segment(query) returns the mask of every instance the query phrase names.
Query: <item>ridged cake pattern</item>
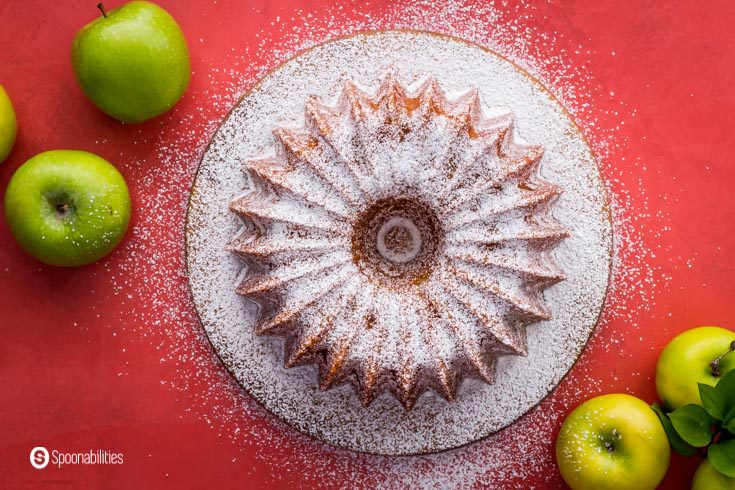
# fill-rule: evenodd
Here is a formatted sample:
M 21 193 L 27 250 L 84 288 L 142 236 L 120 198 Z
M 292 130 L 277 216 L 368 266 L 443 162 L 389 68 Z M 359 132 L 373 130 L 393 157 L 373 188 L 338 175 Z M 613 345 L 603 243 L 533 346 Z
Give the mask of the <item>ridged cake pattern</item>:
M 569 233 L 551 217 L 550 209 L 563 190 L 538 176 L 543 148 L 522 143 L 514 132 L 512 114 L 485 117 L 477 89 L 449 99 L 435 78 L 429 78 L 412 90 L 400 84 L 391 70 L 373 93 L 347 80 L 334 106 L 312 96 L 306 102 L 303 128 L 274 128 L 274 153 L 244 162 L 248 185 L 246 192 L 231 203 L 231 209 L 240 216 L 245 227 L 228 248 L 244 260 L 247 270 L 237 292 L 260 306 L 256 333 L 284 337 L 285 365 L 317 364 L 321 390 L 350 382 L 365 406 L 387 390 L 409 410 L 427 388 L 452 401 L 464 376 L 474 376 L 492 384 L 497 356 L 526 354 L 526 325 L 552 318 L 542 292 L 565 277 L 550 253 Z

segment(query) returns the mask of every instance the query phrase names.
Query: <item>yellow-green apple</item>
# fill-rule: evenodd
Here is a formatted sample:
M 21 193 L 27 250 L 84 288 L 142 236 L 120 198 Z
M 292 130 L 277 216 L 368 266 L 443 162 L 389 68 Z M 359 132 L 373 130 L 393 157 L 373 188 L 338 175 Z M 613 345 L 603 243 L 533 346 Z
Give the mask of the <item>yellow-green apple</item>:
M 648 404 L 637 398 L 626 394 L 610 394 L 590 399 L 575 409 L 564 422 L 557 439 L 556 448 L 557 463 L 564 479 L 573 490 L 623 490 L 628 489 L 643 490 L 656 488 L 663 478 L 669 466 L 670 450 L 668 439 L 658 417 Z
M 692 484 L 692 490 L 735 490 L 735 478 L 728 477 L 719 472 L 705 459 L 699 466 L 694 476 Z
M 94 262 L 112 251 L 122 239 L 129 222 L 131 207 L 129 192 L 124 179 L 114 166 L 99 156 L 88 152 L 71 150 L 53 150 L 35 156 L 22 165 L 11 178 L 5 194 L 5 212 L 12 234 L 23 248 L 34 257 L 48 264 L 59 266 L 79 266 Z
M 701 404 L 698 383 L 714 386 L 725 373 L 735 368 L 735 354 L 729 354 L 735 346 L 735 332 L 717 326 L 705 326 L 688 330 L 672 339 L 662 352 L 659 358 L 656 369 L 656 386 L 659 397 L 671 411 L 687 404 Z
M 0 85 L 0 164 L 6 159 L 13 147 L 16 140 L 17 132 L 17 121 L 13 106 L 9 97 L 2 85 Z
M 145 121 L 166 112 L 178 101 L 187 88 L 190 77 L 190 63 L 187 45 L 183 34 L 178 24 L 164 9 L 152 3 L 144 1 L 133 1 L 108 12 L 99 4 L 102 16 L 83 27 L 74 38 L 71 54 L 74 73 L 85 94 L 100 109 L 111 116 L 124 122 L 137 123 Z

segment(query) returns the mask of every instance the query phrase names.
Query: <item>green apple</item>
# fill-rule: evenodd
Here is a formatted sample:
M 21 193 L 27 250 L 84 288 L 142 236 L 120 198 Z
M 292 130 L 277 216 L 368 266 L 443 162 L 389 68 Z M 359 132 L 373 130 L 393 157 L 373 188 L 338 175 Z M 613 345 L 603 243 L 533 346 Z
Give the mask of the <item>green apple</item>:
M 722 375 L 735 368 L 735 354 L 728 354 L 735 340 L 735 332 L 720 327 L 706 326 L 688 330 L 671 340 L 661 353 L 656 367 L 656 386 L 659 397 L 671 411 L 687 404 L 701 404 L 698 387 L 698 383 L 715 386 Z
M 17 136 L 17 122 L 15 113 L 9 97 L 2 85 L 0 85 L 0 164 L 6 159 L 13 147 Z
M 188 86 L 190 75 L 190 63 L 187 45 L 183 34 L 178 24 L 164 9 L 152 3 L 144 1 L 134 1 L 108 12 L 99 4 L 102 16 L 83 27 L 74 38 L 71 55 L 75 75 L 85 94 L 100 109 L 111 116 L 124 122 L 137 123 L 145 121 L 166 112 L 179 100 Z
M 564 479 L 573 490 L 593 489 L 597 490 L 654 489 L 662 480 L 669 466 L 670 450 L 668 439 L 657 416 L 646 402 L 626 394 L 611 394 L 590 399 L 575 409 L 564 422 L 557 439 L 556 450 L 557 463 Z
M 694 476 L 692 484 L 692 490 L 735 490 L 735 478 L 731 478 L 724 475 L 719 472 L 705 459 L 699 466 Z
M 5 210 L 12 234 L 24 249 L 33 256 L 48 264 L 59 266 L 79 266 L 94 262 L 112 251 L 122 239 L 129 222 L 131 207 L 129 192 L 124 179 L 114 166 L 99 156 L 84 151 L 64 150 L 46 151 L 35 156 L 22 165 L 11 178 L 5 194 Z

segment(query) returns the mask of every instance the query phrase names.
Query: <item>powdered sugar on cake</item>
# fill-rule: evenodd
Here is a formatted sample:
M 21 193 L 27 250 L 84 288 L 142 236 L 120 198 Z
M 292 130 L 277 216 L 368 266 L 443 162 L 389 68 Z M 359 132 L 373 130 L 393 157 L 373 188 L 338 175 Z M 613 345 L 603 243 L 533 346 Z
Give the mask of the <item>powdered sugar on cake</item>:
M 409 410 L 427 388 L 452 401 L 463 378 L 470 375 L 492 384 L 497 356 L 527 354 L 525 325 L 552 317 L 540 293 L 564 278 L 547 252 L 568 234 L 546 214 L 562 190 L 537 177 L 543 149 L 514 141 L 512 114 L 485 118 L 478 90 L 471 90 L 454 99 L 448 99 L 434 77 L 410 87 L 402 87 L 391 70 L 377 89 L 361 89 L 348 79 L 334 107 L 314 97 L 306 100 L 304 128 L 275 128 L 273 154 L 245 162 L 250 191 L 230 204 L 247 226 L 229 248 L 244 260 L 249 270 L 237 291 L 259 305 L 258 333 L 284 337 L 286 366 L 318 364 L 322 390 L 350 382 L 365 405 L 388 390 Z

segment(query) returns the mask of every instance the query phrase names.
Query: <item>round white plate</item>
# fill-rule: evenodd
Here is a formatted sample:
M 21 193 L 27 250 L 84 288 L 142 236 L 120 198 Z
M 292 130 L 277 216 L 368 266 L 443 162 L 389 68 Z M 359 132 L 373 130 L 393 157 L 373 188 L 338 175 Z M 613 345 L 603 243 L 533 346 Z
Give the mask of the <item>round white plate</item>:
M 239 383 L 271 412 L 299 430 L 328 443 L 354 450 L 389 455 L 431 453 L 468 444 L 506 427 L 546 397 L 572 367 L 596 323 L 603 304 L 609 278 L 612 247 L 612 229 L 603 183 L 588 145 L 564 108 L 541 84 L 511 62 L 484 48 L 461 40 L 426 32 L 387 31 L 361 34 L 322 44 L 302 53 L 270 72 L 242 99 L 220 127 L 203 158 L 192 189 L 188 211 L 186 251 L 190 285 L 198 315 L 218 355 Z M 498 364 L 494 386 L 470 379 L 462 383 L 456 401 L 449 403 L 432 392 L 424 394 L 409 413 L 389 395 L 383 395 L 365 409 L 348 386 L 321 393 L 314 366 L 284 369 L 281 339 L 254 335 L 255 309 L 235 293 L 243 265 L 224 248 L 241 227 L 238 218 L 228 210 L 228 203 L 245 189 L 242 161 L 267 153 L 273 144 L 273 127 L 302 125 L 304 102 L 310 93 L 332 102 L 340 92 L 345 75 L 364 87 L 376 87 L 389 67 L 396 67 L 398 81 L 408 86 L 433 75 L 450 95 L 478 87 L 486 112 L 498 110 L 515 113 L 516 133 L 530 143 L 546 147 L 540 170 L 542 178 L 565 188 L 552 215 L 573 233 L 553 252 L 567 279 L 545 291 L 545 299 L 554 319 L 528 326 L 528 357 L 503 357 Z

